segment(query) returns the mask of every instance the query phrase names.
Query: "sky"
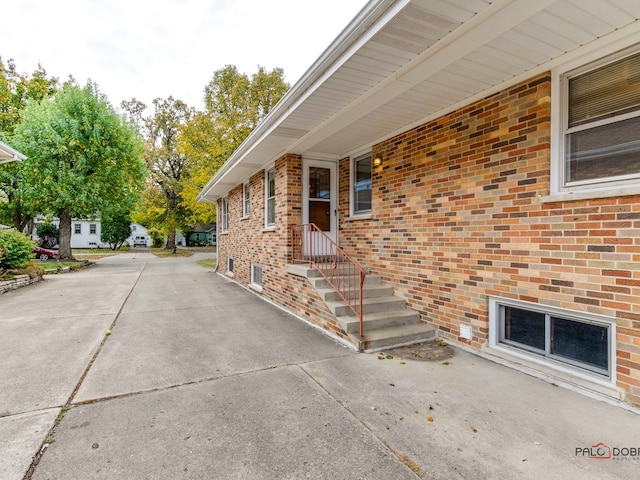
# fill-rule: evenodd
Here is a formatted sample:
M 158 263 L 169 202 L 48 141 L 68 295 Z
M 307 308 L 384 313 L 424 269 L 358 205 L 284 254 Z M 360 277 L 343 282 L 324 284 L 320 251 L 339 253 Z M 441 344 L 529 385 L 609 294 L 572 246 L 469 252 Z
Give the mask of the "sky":
M 319 2 L 299 0 L 60 0 L 53 2 L 39 0 L 18 0 L 4 3 L 1 9 L 0 57 L 5 65 L 12 58 L 19 72 L 30 74 L 41 64 L 48 74 L 64 81 L 71 75 L 83 86 L 89 78 L 96 83 L 114 107 L 119 108 L 120 102 L 134 97 L 150 106 L 153 99 L 172 96 L 198 109 L 203 109 L 203 93 L 214 72 L 228 65 L 235 65 L 241 73 L 252 74 L 261 66 L 269 70 L 278 67 L 283 68 L 286 81 L 293 86 L 296 82 L 366 4 L 367 0 L 326 0 Z

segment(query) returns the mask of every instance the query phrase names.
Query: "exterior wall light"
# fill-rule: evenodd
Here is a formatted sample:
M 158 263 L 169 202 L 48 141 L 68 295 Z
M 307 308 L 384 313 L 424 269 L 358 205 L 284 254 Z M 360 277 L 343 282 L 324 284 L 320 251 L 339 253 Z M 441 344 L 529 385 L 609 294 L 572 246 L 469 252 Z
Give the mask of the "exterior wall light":
M 373 165 L 376 166 L 376 167 L 381 165 L 382 163 L 382 158 L 380 155 L 376 155 L 373 160 Z

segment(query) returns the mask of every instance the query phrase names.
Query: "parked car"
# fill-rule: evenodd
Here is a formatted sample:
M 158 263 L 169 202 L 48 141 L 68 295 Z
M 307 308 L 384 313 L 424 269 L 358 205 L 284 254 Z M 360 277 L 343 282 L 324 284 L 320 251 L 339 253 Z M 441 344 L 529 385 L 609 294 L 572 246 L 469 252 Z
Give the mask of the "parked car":
M 140 246 L 147 247 L 147 237 L 143 235 L 137 235 L 134 237 L 133 246 L 135 247 Z
M 39 247 L 35 247 L 34 251 L 36 258 L 42 261 L 45 261 L 49 259 L 54 259 L 58 257 L 59 256 L 59 252 L 57 250 Z

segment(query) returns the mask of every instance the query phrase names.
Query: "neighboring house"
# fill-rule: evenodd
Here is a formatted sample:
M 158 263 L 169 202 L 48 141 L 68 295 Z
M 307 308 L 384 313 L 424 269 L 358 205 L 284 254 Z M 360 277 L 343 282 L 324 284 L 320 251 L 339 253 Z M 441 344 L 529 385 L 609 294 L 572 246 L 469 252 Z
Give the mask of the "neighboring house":
M 199 200 L 218 203 L 218 262 L 221 272 L 342 340 L 366 349 L 427 338 L 427 330 L 413 336 L 384 335 L 398 326 L 400 315 L 390 323 L 375 312 L 377 302 L 389 306 L 398 296 L 429 327 L 448 342 L 548 380 L 640 407 L 640 70 L 640 2 L 546 0 L 484 1 L 370 1 L 227 161 L 200 193 Z M 344 264 L 336 259 L 339 251 L 317 233 L 300 235 L 312 222 L 369 272 L 366 291 L 363 339 L 353 332 L 350 316 L 312 270 L 292 263 L 301 258 L 327 264 L 328 273 Z M 390 286 L 394 293 L 374 293 Z
M 14 161 L 18 161 L 25 160 L 27 157 L 16 150 L 12 148 L 8 145 L 6 143 L 0 142 L 0 164 L 6 163 Z
M 71 248 L 109 248 L 108 244 L 101 242 L 100 237 L 101 230 L 100 219 L 88 220 L 73 218 L 71 225 L 71 237 L 70 244 Z M 39 239 L 37 233 L 37 229 L 41 224 L 45 223 L 44 217 L 35 217 L 32 239 L 36 243 Z M 49 222 L 59 227 L 59 221 L 57 218 Z
M 207 225 L 197 225 L 192 232 L 189 232 L 189 236 L 187 240 L 187 245 L 216 245 L 216 224 L 209 224 Z
M 71 226 L 71 248 L 110 248 L 109 244 L 101 241 L 101 223 L 99 218 L 94 220 L 76 219 L 72 219 Z M 134 240 L 136 235 L 144 236 L 149 246 L 150 242 L 147 233 L 147 229 L 141 225 L 132 222 L 131 226 L 132 234 L 126 241 L 129 245 L 134 245 Z M 44 217 L 37 217 L 34 221 L 34 226 L 32 238 L 35 243 L 39 240 L 37 233 L 37 227 L 45 222 Z M 59 228 L 59 221 L 57 218 L 50 221 Z

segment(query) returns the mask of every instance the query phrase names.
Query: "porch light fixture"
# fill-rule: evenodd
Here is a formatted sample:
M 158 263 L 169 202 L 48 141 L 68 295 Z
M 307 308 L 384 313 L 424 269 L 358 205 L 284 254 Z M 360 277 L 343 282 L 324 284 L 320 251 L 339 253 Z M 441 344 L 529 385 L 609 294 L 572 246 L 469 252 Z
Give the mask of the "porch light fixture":
M 373 165 L 376 166 L 376 167 L 381 165 L 382 163 L 382 158 L 380 155 L 376 155 L 373 160 Z

